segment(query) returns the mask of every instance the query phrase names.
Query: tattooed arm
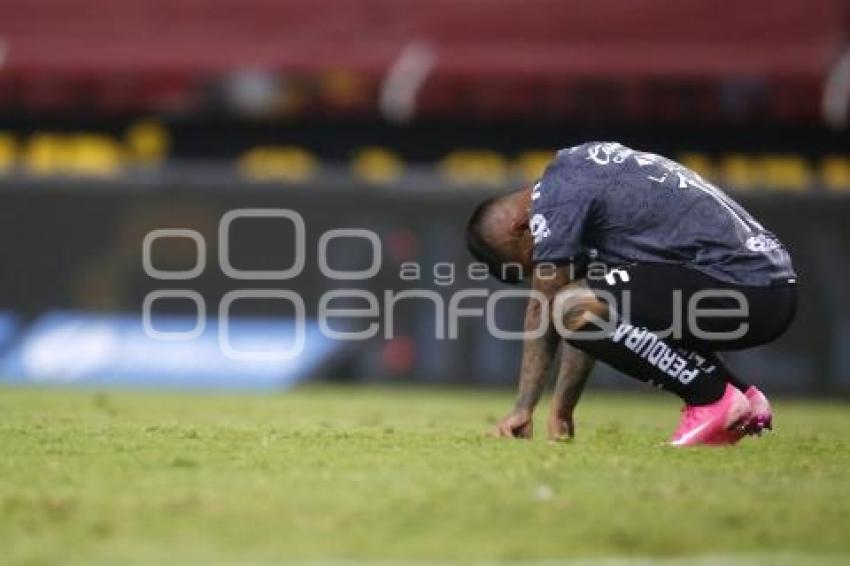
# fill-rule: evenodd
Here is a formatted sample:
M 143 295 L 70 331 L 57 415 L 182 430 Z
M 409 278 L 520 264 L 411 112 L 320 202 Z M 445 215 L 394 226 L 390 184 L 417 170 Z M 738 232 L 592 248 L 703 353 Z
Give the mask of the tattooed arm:
M 551 307 L 557 292 L 569 282 L 567 269 L 545 270 L 538 267 L 534 271 L 532 288 L 541 300 L 530 298 L 526 310 L 524 327 L 526 334 L 524 342 L 517 400 L 513 411 L 498 423 L 495 434 L 502 437 L 531 438 L 533 431 L 532 414 L 542 394 L 547 376 L 553 362 L 560 339 L 551 320 Z M 545 301 L 545 307 L 540 301 Z
M 575 427 L 573 417 L 573 412 L 580 398 L 587 380 L 595 364 L 595 359 L 582 351 L 575 348 L 566 342 L 563 342 L 561 352 L 561 362 L 558 376 L 552 400 L 552 404 L 548 426 L 548 436 L 550 440 L 563 440 L 572 438 L 575 434 Z

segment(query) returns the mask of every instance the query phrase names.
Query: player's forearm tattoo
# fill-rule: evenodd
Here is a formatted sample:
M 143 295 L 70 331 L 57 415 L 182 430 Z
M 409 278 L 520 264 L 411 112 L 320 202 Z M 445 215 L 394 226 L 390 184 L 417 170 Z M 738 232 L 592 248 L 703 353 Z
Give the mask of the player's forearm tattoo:
M 595 364 L 595 359 L 582 351 L 575 348 L 564 341 L 561 352 L 561 362 L 553 396 L 553 409 L 558 413 L 564 415 L 571 412 L 578 402 L 588 378 Z
M 533 411 L 541 396 L 545 385 L 545 380 L 550 368 L 556 352 L 559 338 L 553 326 L 549 323 L 549 329 L 545 335 L 539 338 L 527 339 L 524 343 L 522 361 L 518 390 L 518 396 L 515 409 Z M 526 333 L 540 327 L 541 320 L 541 307 L 537 301 L 530 301 L 526 311 L 525 326 Z

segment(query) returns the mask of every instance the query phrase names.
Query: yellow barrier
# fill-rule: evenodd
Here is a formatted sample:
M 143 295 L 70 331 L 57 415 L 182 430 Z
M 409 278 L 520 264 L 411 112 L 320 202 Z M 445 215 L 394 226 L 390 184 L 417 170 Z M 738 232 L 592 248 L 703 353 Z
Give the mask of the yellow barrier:
M 125 134 L 124 141 L 129 158 L 139 165 L 150 167 L 157 166 L 167 159 L 171 144 L 170 136 L 167 129 L 159 122 L 144 120 L 131 125 Z
M 850 157 L 833 155 L 822 158 L 820 165 L 820 181 L 826 188 L 832 191 L 845 192 L 850 192 Z
M 301 148 L 290 146 L 282 146 L 280 147 L 259 147 L 248 151 L 238 160 L 238 169 L 241 174 L 252 180 L 265 181 L 306 182 L 315 174 L 319 166 L 318 160 L 309 152 Z
M 459 150 L 450 153 L 439 162 L 438 171 L 451 183 L 463 185 L 505 185 L 508 180 L 508 161 L 500 154 L 494 151 L 484 150 Z
M 394 182 L 402 175 L 404 168 L 404 163 L 398 154 L 386 148 L 370 147 L 358 151 L 352 160 L 351 167 L 351 174 L 358 180 L 371 184 L 386 184 Z
M 554 156 L 555 152 L 551 151 L 536 150 L 534 151 L 528 151 L 520 153 L 516 159 L 515 166 L 517 173 L 524 183 L 531 184 L 537 181 L 543 174 L 547 166 Z
M 17 142 L 15 138 L 12 134 L 4 133 L 0 133 L 0 173 L 11 171 L 15 166 L 17 159 L 17 154 L 18 150 L 17 146 Z
M 114 175 L 122 170 L 123 160 L 123 149 L 119 143 L 105 135 L 93 134 L 81 134 L 63 135 L 44 133 L 32 135 L 23 148 L 20 158 L 24 170 L 36 176 L 51 175 L 91 176 L 98 177 Z
M 130 126 L 120 140 L 100 133 L 62 133 L 40 132 L 21 138 L 10 132 L 0 132 L 0 173 L 8 173 L 16 169 L 36 176 L 59 175 L 90 177 L 104 177 L 122 174 L 129 167 L 158 167 L 167 160 L 171 149 L 171 139 L 166 126 L 154 120 L 142 120 Z M 715 157 L 699 152 L 688 152 L 676 156 L 681 163 L 721 186 L 736 191 L 766 190 L 785 192 L 804 192 L 818 186 L 834 192 L 850 192 L 850 155 L 828 155 L 814 160 L 798 154 L 760 154 L 730 153 Z M 454 150 L 433 165 L 448 184 L 510 188 L 519 183 L 531 184 L 541 176 L 554 155 L 554 151 L 530 150 L 521 152 L 513 158 L 491 150 Z M 318 158 L 305 148 L 294 146 L 259 146 L 246 151 L 236 161 L 237 171 L 247 179 L 262 181 L 303 182 L 311 180 L 323 166 Z M 368 184 L 383 185 L 399 182 L 408 164 L 397 152 L 388 147 L 364 147 L 355 153 L 348 164 L 351 177 Z

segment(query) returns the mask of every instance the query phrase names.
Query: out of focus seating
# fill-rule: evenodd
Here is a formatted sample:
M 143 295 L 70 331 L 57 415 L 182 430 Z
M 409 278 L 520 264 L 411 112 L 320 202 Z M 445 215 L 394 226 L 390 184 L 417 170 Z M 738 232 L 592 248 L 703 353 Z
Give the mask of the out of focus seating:
M 43 110 L 83 107 L 119 111 L 193 111 L 204 105 L 210 82 L 241 70 L 256 69 L 285 76 L 300 98 L 315 97 L 320 108 L 334 105 L 334 72 L 344 71 L 357 79 L 347 86 L 366 94 L 346 98 L 345 112 L 375 112 L 379 82 L 411 41 L 430 46 L 436 56 L 435 66 L 422 87 L 420 111 L 440 116 L 453 113 L 572 115 L 594 108 L 601 115 L 666 117 L 698 112 L 708 117 L 758 114 L 783 119 L 805 119 L 817 115 L 821 85 L 843 46 L 848 21 L 843 0 L 759 0 L 720 4 L 715 0 L 597 0 L 590 2 L 551 0 L 338 0 L 319 3 L 306 0 L 6 0 L 0 5 L 0 104 Z M 309 112 L 316 105 L 306 104 L 299 111 Z

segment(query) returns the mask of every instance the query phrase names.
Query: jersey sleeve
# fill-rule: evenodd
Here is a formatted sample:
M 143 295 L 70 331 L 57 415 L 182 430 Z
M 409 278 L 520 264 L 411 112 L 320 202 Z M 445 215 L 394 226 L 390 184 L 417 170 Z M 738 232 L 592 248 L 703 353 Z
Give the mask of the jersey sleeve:
M 593 209 L 593 192 L 590 187 L 575 185 L 560 175 L 558 167 L 550 167 L 532 191 L 532 207 L 529 228 L 534 241 L 533 252 L 533 263 L 567 263 L 584 252 L 583 239 Z

